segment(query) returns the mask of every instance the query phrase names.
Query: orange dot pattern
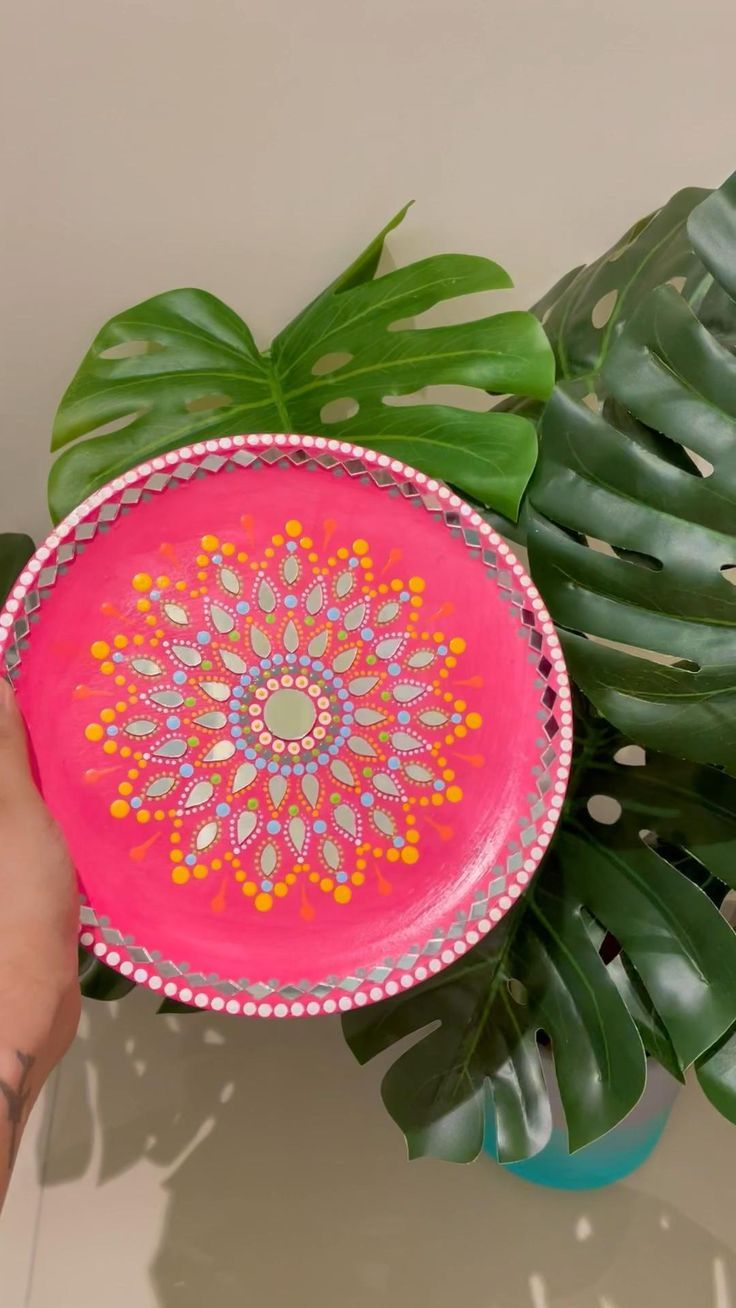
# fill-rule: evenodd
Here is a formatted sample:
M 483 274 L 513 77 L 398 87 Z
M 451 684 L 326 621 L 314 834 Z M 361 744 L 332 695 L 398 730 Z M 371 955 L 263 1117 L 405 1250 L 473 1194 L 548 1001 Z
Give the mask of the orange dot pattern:
M 87 772 L 109 790 L 109 816 L 166 833 L 162 845 L 139 830 L 132 838 L 131 857 L 162 866 L 172 885 L 193 888 L 216 872 L 220 888 L 210 908 L 218 913 L 234 901 L 224 893 L 229 880 L 238 893 L 234 902 L 268 915 L 294 894 L 300 916 L 311 922 L 321 901 L 344 908 L 358 891 L 392 894 L 393 878 L 419 865 L 425 830 L 452 835 L 452 809 L 463 800 L 461 768 L 482 765 L 481 755 L 466 753 L 468 736 L 482 727 L 482 715 L 467 702 L 467 685 L 457 694 L 466 639 L 447 630 L 453 603 L 427 613 L 425 578 L 400 574 L 401 549 L 375 559 L 368 539 L 340 540 L 330 518 L 310 530 L 294 517 L 256 547 L 254 521 L 244 518 L 242 538 L 223 541 L 215 532 L 205 534 L 189 564 L 161 546 L 168 566 L 161 574 L 137 573 L 131 578 L 131 611 L 138 616 L 125 628 L 118 608 L 104 601 L 101 615 L 119 624 L 90 645 L 90 679 L 104 688 L 95 715 L 84 727 L 85 738 L 120 766 Z M 279 736 L 268 718 L 272 696 L 286 691 L 299 698 L 307 728 L 300 734 Z M 446 807 L 448 818 L 438 823 L 436 811 Z

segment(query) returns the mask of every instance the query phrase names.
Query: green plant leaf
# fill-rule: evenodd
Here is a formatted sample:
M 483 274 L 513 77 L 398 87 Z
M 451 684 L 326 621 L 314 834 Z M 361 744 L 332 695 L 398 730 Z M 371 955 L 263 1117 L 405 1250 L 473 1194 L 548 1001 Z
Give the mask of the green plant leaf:
M 561 278 L 530 310 L 544 326 L 555 353 L 557 381 L 579 380 L 579 394 L 592 404 L 604 394 L 602 370 L 613 342 L 640 303 L 654 287 L 667 283 L 676 287 L 686 301 L 696 307 L 703 321 L 715 323 L 720 334 L 728 331 L 728 313 L 712 277 L 693 249 L 687 226 L 691 212 L 710 192 L 697 187 L 678 192 L 662 208 L 636 222 L 619 240 L 596 261 L 572 270 Z M 544 404 L 521 396 L 502 400 L 493 411 L 511 412 L 529 418 L 539 430 Z M 491 525 L 509 540 L 526 546 L 528 518 L 524 504 L 517 523 L 495 514 Z
M 659 1063 L 676 1079 L 684 1084 L 685 1078 L 683 1068 L 667 1032 L 646 990 L 629 961 L 619 953 L 607 965 L 608 971 L 635 1022 L 647 1055 Z
M 25 564 L 34 552 L 34 544 L 30 537 L 21 533 L 0 533 L 0 605 L 2 605 Z
M 625 323 L 651 290 L 668 282 L 673 283 L 686 299 L 699 302 L 710 283 L 700 258 L 693 249 L 688 223 L 691 213 L 710 193 L 702 188 L 688 188 L 677 193 L 660 209 L 639 220 L 599 259 L 567 274 L 531 309 L 543 323 L 555 351 L 558 381 L 586 378 L 593 392 L 598 391 L 600 375 L 610 348 Z
M 277 335 L 268 351 L 260 352 L 246 324 L 218 298 L 198 289 L 179 289 L 155 297 L 111 319 L 99 333 L 62 400 L 54 424 L 52 449 L 70 446 L 52 466 L 48 487 L 52 514 L 57 520 L 101 484 L 138 462 L 192 441 L 240 432 L 296 431 L 355 441 L 397 457 L 453 484 L 514 519 L 536 458 L 536 435 L 529 419 L 513 413 L 480 413 L 438 404 L 390 402 L 447 382 L 488 391 L 546 397 L 552 387 L 554 363 L 544 332 L 532 314 L 511 312 L 452 326 L 414 327 L 406 323 L 447 299 L 511 285 L 506 272 L 488 259 L 462 255 L 441 255 L 374 277 L 386 233 L 404 216 L 402 210 L 345 273 Z
M 96 1000 L 108 1002 L 122 998 L 135 988 L 135 983 L 117 972 L 80 946 L 78 950 L 78 976 L 82 995 Z
M 677 1076 L 721 1037 L 736 1015 L 736 937 L 702 887 L 680 871 L 682 863 L 733 884 L 728 852 L 736 833 L 736 782 L 718 771 L 658 755 L 648 755 L 579 703 L 573 782 L 558 834 L 537 879 L 504 922 L 462 960 L 421 987 L 344 1017 L 344 1030 L 352 1050 L 362 1063 L 413 1033 L 424 1036 L 398 1058 L 383 1080 L 384 1101 L 407 1137 L 411 1154 L 426 1153 L 468 1162 L 482 1147 L 484 1107 L 493 1096 L 500 1159 L 511 1161 L 532 1155 L 545 1145 L 551 1116 L 536 1045 L 539 1030 L 549 1036 L 572 1150 L 581 1147 L 614 1126 L 634 1105 L 644 1085 L 643 1048 Z M 607 966 L 598 948 L 611 934 L 622 950 Z
M 579 388 L 557 388 L 542 421 L 542 454 L 530 493 L 530 568 L 561 631 L 573 678 L 607 717 L 644 745 L 736 770 L 736 590 L 731 583 L 736 557 L 736 359 L 671 286 L 650 292 L 615 341 L 604 368 L 603 383 L 610 397 L 601 413 L 581 405 Z M 688 228 L 692 242 L 710 276 L 723 276 L 729 257 L 736 264 L 736 175 L 692 212 Z M 736 304 L 731 302 L 731 323 L 736 325 Z
M 711 1050 L 698 1061 L 697 1068 L 697 1076 L 701 1087 L 712 1104 L 723 1116 L 736 1125 L 736 1023 Z

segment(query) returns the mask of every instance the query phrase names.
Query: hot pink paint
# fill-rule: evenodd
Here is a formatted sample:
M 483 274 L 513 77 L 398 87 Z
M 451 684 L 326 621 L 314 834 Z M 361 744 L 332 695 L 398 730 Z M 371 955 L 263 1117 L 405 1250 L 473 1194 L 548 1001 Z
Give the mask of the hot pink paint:
M 522 567 L 476 513 L 441 485 L 375 452 L 307 437 L 237 437 L 157 458 L 97 493 L 53 534 L 24 571 L 0 621 L 0 640 L 21 655 L 13 676 L 32 742 L 41 788 L 69 841 L 84 898 L 82 940 L 114 966 L 163 993 L 214 1009 L 275 1016 L 328 1012 L 379 999 L 430 976 L 479 940 L 520 895 L 544 853 L 561 807 L 570 760 L 572 723 L 567 677 L 554 629 Z M 14 626 L 36 589 L 42 597 L 27 639 Z M 63 575 L 45 573 L 71 540 L 78 546 Z M 332 669 L 347 649 L 349 668 Z

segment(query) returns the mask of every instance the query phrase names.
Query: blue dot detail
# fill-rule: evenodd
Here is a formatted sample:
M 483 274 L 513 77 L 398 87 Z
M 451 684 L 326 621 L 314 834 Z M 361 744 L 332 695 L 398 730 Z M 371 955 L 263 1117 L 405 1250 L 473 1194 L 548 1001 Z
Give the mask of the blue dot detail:
M 327 829 L 327 825 L 325 821 L 320 819 L 314 822 L 313 828 L 316 834 L 323 834 Z
M 229 815 L 230 811 L 230 804 L 223 802 L 216 805 L 215 812 L 218 817 L 224 817 Z
M 388 761 L 388 766 L 390 770 L 397 770 L 400 766 L 400 760 L 396 757 L 390 757 Z
M 118 734 L 118 727 L 114 725 L 109 725 L 106 729 L 106 734 L 109 736 L 114 736 Z
M 367 627 L 361 630 L 361 638 L 365 641 L 369 641 L 373 639 L 374 633 L 373 629 Z
M 296 608 L 297 604 L 297 598 L 293 595 L 287 595 L 284 599 L 284 604 L 287 609 L 292 609 Z
M 287 542 L 286 546 L 287 552 L 292 552 L 296 551 L 297 547 L 297 543 L 293 540 Z
M 191 854 L 186 855 L 184 861 L 188 866 L 194 866 L 196 862 L 196 855 L 189 853 Z
M 244 615 L 248 613 L 250 607 L 247 601 L 239 601 L 236 605 L 236 612 L 241 615 Z
M 166 719 L 166 725 L 168 729 L 172 730 L 176 730 L 181 725 L 179 717 L 172 715 Z
M 348 879 L 348 874 L 343 871 L 339 871 L 335 874 L 335 878 L 338 883 L 345 883 Z
M 442 791 L 445 787 L 445 783 L 440 779 L 436 779 L 433 784 L 434 791 Z
M 374 799 L 372 793 L 368 792 L 363 792 L 360 797 L 360 803 L 365 807 L 369 807 L 373 805 Z
M 442 656 L 446 655 L 448 652 L 448 646 L 443 644 L 438 647 L 438 654 Z
M 211 639 L 210 633 L 206 631 L 201 631 L 197 633 L 196 639 L 198 643 L 202 645 L 206 645 L 210 643 Z
M 193 776 L 194 769 L 191 764 L 185 763 L 180 766 L 179 770 L 180 776 L 187 778 Z
M 273 883 L 270 879 L 265 879 L 260 883 L 260 887 L 263 892 L 270 892 L 273 887 Z
M 115 652 L 112 657 L 114 662 L 119 663 L 123 661 L 123 655 L 119 652 Z
M 328 609 L 326 615 L 327 619 L 331 621 L 337 621 L 340 616 L 340 610 L 333 606 Z
M 186 674 L 182 671 L 175 671 L 172 678 L 173 682 L 178 685 L 185 684 L 187 679 Z
M 141 808 L 142 804 L 142 800 L 138 797 L 133 797 L 130 802 L 132 808 L 137 809 Z
M 410 723 L 410 715 L 407 711 L 403 710 L 397 714 L 397 720 L 400 724 L 404 725 Z
M 272 835 L 278 834 L 281 830 L 281 826 L 280 822 L 274 819 L 267 823 L 267 832 Z
M 275 774 L 278 770 L 278 764 L 272 760 L 268 762 L 267 767 L 269 774 Z M 256 766 L 259 766 L 257 762 Z
M 401 671 L 401 667 L 400 664 L 394 662 L 388 665 L 388 670 L 389 674 L 395 676 L 399 675 Z

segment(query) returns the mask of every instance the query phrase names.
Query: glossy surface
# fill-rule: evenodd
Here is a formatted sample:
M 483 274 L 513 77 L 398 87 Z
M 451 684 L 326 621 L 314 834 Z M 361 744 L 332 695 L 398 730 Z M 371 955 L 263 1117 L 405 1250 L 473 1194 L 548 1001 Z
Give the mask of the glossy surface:
M 174 453 L 121 478 L 68 519 L 24 571 L 5 613 L 6 657 L 29 726 L 42 790 L 68 835 L 85 897 L 82 940 L 114 967 L 184 1002 L 258 1016 L 311 1015 L 375 1001 L 438 971 L 487 933 L 524 889 L 547 846 L 562 804 L 570 758 L 571 720 L 565 671 L 554 632 L 523 570 L 478 515 L 443 487 L 382 456 L 308 437 L 239 437 Z

